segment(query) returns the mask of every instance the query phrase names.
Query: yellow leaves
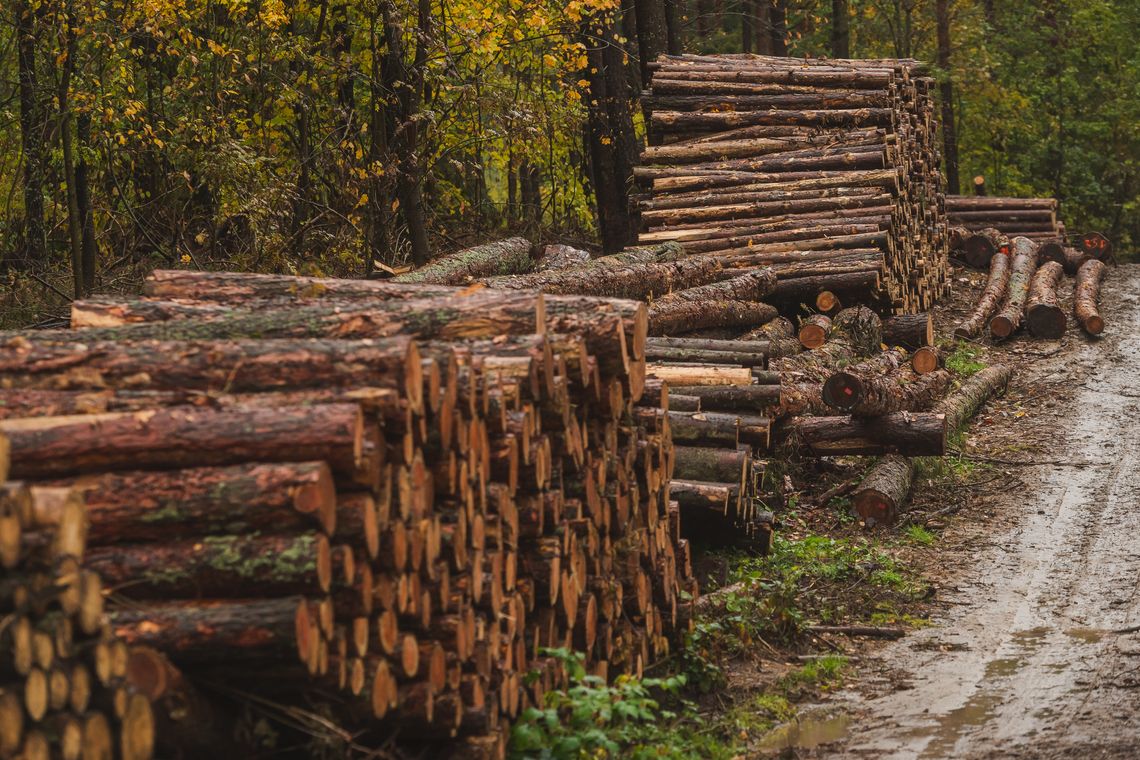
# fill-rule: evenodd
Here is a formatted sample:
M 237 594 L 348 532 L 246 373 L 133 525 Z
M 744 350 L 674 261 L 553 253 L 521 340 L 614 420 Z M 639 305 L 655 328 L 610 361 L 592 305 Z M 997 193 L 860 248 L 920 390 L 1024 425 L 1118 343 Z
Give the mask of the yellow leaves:
M 365 205 L 369 200 L 369 195 L 366 193 L 362 193 L 355 205 L 353 209 L 358 209 Z
M 557 61 L 554 56 L 546 53 L 543 57 L 543 63 L 547 66 L 553 68 L 557 66 Z
M 400 204 L 400 203 L 399 199 L 394 199 L 391 205 L 391 211 L 394 212 L 399 208 Z
M 183 264 L 190 264 L 192 260 L 190 254 L 182 254 L 179 261 Z
M 590 84 L 589 80 L 583 78 L 578 80 L 577 83 L 578 86 L 584 88 L 588 88 Z
M 289 20 L 282 0 L 263 0 L 259 14 L 259 19 L 265 26 L 272 30 L 277 30 L 285 26 Z

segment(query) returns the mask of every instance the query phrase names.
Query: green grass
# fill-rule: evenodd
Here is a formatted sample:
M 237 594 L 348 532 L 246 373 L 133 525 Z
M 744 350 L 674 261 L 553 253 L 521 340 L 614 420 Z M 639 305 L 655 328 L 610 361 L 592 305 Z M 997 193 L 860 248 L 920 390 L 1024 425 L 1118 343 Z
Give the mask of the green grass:
M 917 524 L 910 524 L 904 530 L 904 535 L 910 542 L 924 546 L 931 546 L 935 541 L 935 535 L 924 527 Z
M 982 348 L 964 341 L 958 341 L 953 351 L 946 356 L 944 363 L 946 367 L 959 376 L 964 378 L 972 375 L 985 368 L 986 364 L 978 359 L 982 352 Z
M 829 655 L 810 662 L 781 679 L 780 685 L 787 690 L 797 690 L 809 687 L 825 690 L 836 686 L 842 683 L 842 675 L 848 664 L 847 657 L 835 655 Z

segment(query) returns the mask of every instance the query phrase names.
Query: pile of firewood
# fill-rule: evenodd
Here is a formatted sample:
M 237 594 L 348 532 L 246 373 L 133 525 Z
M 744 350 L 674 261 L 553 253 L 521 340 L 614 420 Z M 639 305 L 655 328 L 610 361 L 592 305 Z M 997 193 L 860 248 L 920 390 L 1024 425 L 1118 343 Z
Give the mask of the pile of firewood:
M 90 525 L 86 566 L 106 579 L 115 634 L 150 655 L 148 688 L 159 709 L 159 739 L 209 750 L 237 740 L 225 724 L 243 711 L 217 709 L 215 694 L 256 710 L 288 709 L 288 724 L 359 749 L 391 740 L 501 758 L 509 720 L 565 679 L 561 664 L 545 648 L 569 647 L 584 653 L 589 670 L 602 676 L 638 671 L 668 651 L 687 626 L 696 590 L 678 505 L 669 498 L 674 457 L 666 387 L 647 378 L 647 308 L 634 301 L 469 288 L 245 274 L 154 272 L 142 300 L 93 299 L 73 306 L 74 331 L 0 332 L 0 440 L 8 441 L 13 476 L 82 495 Z M 317 704 L 330 720 L 306 720 L 292 706 Z
M 747 55 L 685 56 L 659 57 L 644 103 L 651 110 L 650 143 L 635 174 L 647 191 L 638 198 L 642 228 L 640 243 L 678 241 L 690 254 L 715 253 L 731 268 L 772 267 L 780 283 L 768 300 L 812 303 L 818 296 L 833 304 L 836 296 L 847 303 L 871 303 L 883 311 L 910 312 L 924 310 L 947 291 L 947 240 L 932 80 L 914 60 L 807 60 Z
M 1105 246 L 1090 245 L 1082 249 L 1071 248 L 1058 241 L 1038 243 L 1028 237 L 1020 236 L 1009 239 L 995 232 L 988 247 L 975 246 L 974 263 L 981 265 L 983 252 L 988 253 L 983 264 L 989 268 L 987 283 L 975 309 L 955 328 L 955 337 L 974 340 L 987 330 L 994 339 L 1007 339 L 1024 326 L 1034 338 L 1057 339 L 1064 334 L 1069 321 L 1058 294 L 1066 275 L 1074 277 L 1074 312 L 1080 326 L 1089 335 L 1098 335 L 1104 330 L 1104 321 L 1099 312 L 1099 290 L 1107 267 L 1101 257 L 1106 257 L 1111 249 Z M 1095 243 L 1098 236 L 1085 238 Z
M 145 760 L 153 755 L 155 728 L 150 700 L 132 686 L 129 679 L 130 661 L 127 645 L 115 636 L 104 612 L 103 586 L 97 573 L 84 568 L 87 545 L 87 519 L 82 501 L 73 490 L 53 485 L 30 486 L 20 482 L 6 482 L 9 454 L 6 439 L 0 434 L 0 757 L 77 760 L 90 757 Z
M 1057 200 L 1050 198 L 1026 198 L 948 195 L 946 199 L 947 218 L 950 226 L 950 245 L 952 253 L 960 248 L 968 257 L 972 248 L 966 243 L 971 237 L 978 235 L 988 238 L 1023 236 L 1039 242 L 1064 238 L 1066 233 L 1064 224 L 1057 219 Z M 981 245 L 981 241 L 976 241 L 974 245 Z

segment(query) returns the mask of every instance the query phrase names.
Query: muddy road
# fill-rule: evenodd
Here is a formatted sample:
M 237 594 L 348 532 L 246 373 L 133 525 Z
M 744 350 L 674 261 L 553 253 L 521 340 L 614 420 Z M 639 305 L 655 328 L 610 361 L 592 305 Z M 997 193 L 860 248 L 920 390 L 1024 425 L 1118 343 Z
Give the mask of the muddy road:
M 934 624 L 882 649 L 879 661 L 865 668 L 861 694 L 839 694 L 836 699 L 851 715 L 844 740 L 817 749 L 813 755 L 827 757 L 919 758 L 1140 758 L 1140 323 L 1140 266 L 1123 266 L 1113 271 L 1103 298 L 1111 329 L 1095 344 L 1071 332 L 1064 345 L 1025 367 L 1031 379 L 1063 386 L 1052 409 L 1040 411 L 1053 423 L 1038 427 L 1030 416 L 1016 421 L 1027 442 L 1036 444 L 1035 464 L 1018 472 L 1026 487 L 1006 496 L 986 544 L 980 541 L 976 554 L 949 558 L 966 566 L 938 594 L 946 607 Z M 984 514 L 965 518 L 986 521 Z

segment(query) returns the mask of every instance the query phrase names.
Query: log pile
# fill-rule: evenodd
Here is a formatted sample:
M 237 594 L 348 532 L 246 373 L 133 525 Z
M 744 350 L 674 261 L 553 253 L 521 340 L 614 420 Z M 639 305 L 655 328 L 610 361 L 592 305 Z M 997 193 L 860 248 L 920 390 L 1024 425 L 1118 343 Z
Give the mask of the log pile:
M 982 268 L 988 263 L 988 257 L 977 251 L 971 252 L 975 247 L 990 254 L 1000 246 L 1001 241 L 1020 236 L 1039 242 L 1063 239 L 1066 234 L 1065 225 L 1057 219 L 1057 200 L 1050 198 L 1023 198 L 957 195 L 947 195 L 945 203 L 947 219 L 951 229 L 951 251 L 962 250 L 971 266 Z
M 502 757 L 509 720 L 565 680 L 560 664 L 542 651 L 564 646 L 584 652 L 591 672 L 604 676 L 636 671 L 669 652 L 686 628 L 696 590 L 680 507 L 670 491 L 675 458 L 668 387 L 645 377 L 650 358 L 645 305 L 622 300 L 423 285 L 220 273 L 156 272 L 146 282 L 147 299 L 76 302 L 73 321 L 81 331 L 0 332 L 0 439 L 9 441 L 13 477 L 82 493 L 91 530 L 86 565 L 115 589 L 111 611 L 115 634 L 168 660 L 178 683 L 241 677 L 234 687 L 286 704 L 318 702 L 352 733 L 355 745 L 377 747 L 398 729 L 399 741 L 482 757 Z M 685 472 L 723 476 L 732 462 L 709 461 L 698 451 L 680 454 Z
M 728 269 L 772 268 L 779 282 L 767 299 L 774 302 L 815 303 L 821 311 L 833 312 L 836 295 L 844 304 L 869 303 L 889 312 L 923 311 L 947 291 L 947 231 L 943 209 L 932 80 L 914 60 L 808 60 L 751 55 L 663 56 L 651 65 L 654 78 L 642 101 L 650 111 L 650 144 L 634 173 L 646 191 L 637 200 L 642 222 L 641 243 L 677 240 L 690 255 L 716 254 Z
M 128 681 L 128 645 L 115 635 L 104 611 L 103 583 L 97 573 L 83 566 L 88 545 L 87 518 L 82 501 L 72 488 L 32 485 L 17 481 L 5 482 L 9 455 L 6 437 L 0 432 L 0 676 L 0 757 L 77 760 L 88 757 L 146 760 L 154 755 L 155 727 L 150 700 Z

